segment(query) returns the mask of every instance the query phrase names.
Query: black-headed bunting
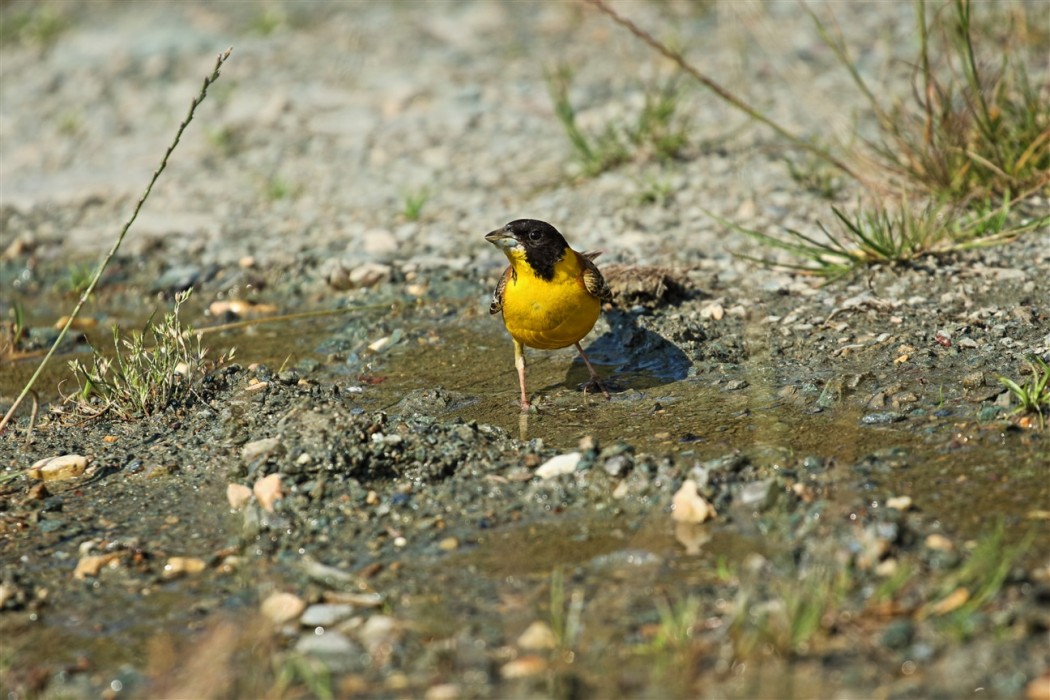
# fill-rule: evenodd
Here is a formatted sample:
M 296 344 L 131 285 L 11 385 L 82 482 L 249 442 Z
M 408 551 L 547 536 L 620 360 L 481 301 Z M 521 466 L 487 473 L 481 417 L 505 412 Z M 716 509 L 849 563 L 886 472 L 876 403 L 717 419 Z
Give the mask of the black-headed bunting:
M 510 263 L 497 284 L 490 307 L 490 314 L 502 313 L 505 325 L 513 340 L 521 394 L 521 410 L 528 410 L 530 404 L 526 390 L 524 347 L 548 350 L 575 346 L 590 372 L 592 383 L 608 398 L 608 393 L 580 344 L 580 340 L 590 332 L 599 316 L 602 302 L 611 301 L 611 293 L 593 260 L 597 253 L 585 254 L 572 250 L 559 230 L 540 220 L 518 219 L 486 235 L 486 240 L 501 248 Z

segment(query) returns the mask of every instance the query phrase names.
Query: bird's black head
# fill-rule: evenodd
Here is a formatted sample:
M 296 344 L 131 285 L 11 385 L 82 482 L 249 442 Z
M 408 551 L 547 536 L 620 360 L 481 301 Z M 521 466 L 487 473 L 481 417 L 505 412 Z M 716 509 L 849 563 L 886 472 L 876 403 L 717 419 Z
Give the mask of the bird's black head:
M 565 255 L 568 245 L 561 233 L 551 225 L 542 221 L 530 219 L 518 219 L 487 235 L 486 239 L 505 250 L 511 259 L 523 255 L 525 260 L 538 276 L 547 280 L 553 279 L 555 266 Z

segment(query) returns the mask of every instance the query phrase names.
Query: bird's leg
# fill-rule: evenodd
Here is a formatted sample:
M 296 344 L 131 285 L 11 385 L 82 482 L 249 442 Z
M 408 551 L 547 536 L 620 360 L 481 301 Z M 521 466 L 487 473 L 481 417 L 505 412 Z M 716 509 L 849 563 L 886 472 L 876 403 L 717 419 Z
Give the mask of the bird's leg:
M 525 376 L 525 366 L 524 345 L 516 340 L 514 340 L 515 360 L 515 365 L 517 369 L 521 393 L 520 405 L 523 411 L 528 411 L 530 405 L 526 391 Z
M 579 342 L 575 342 L 575 346 L 584 362 L 589 370 L 591 375 L 591 383 L 597 387 L 608 400 L 610 396 L 599 376 L 584 352 Z M 584 393 L 586 393 L 586 385 L 585 389 Z

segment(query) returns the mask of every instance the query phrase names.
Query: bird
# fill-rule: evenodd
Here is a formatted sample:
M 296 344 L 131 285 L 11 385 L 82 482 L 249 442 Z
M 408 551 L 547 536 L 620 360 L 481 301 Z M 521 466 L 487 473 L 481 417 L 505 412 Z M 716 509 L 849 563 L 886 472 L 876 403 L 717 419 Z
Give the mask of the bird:
M 523 412 L 530 408 L 525 378 L 525 347 L 552 350 L 574 345 L 590 372 L 591 382 L 609 399 L 609 394 L 580 344 L 580 340 L 591 331 L 600 314 L 602 303 L 613 300 L 610 289 L 593 261 L 601 252 L 581 253 L 571 248 L 562 234 L 551 224 L 536 219 L 517 219 L 486 235 L 485 239 L 502 250 L 510 264 L 499 279 L 489 308 L 490 314 L 502 313 L 504 323 L 513 341 L 516 367 L 521 391 L 520 405 Z

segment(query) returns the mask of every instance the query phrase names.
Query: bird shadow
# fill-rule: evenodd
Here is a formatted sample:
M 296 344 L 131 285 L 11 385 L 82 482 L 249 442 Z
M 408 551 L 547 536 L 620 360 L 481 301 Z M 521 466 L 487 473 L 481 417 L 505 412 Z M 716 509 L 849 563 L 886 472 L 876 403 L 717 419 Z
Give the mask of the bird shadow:
M 610 328 L 584 349 L 593 364 L 613 368 L 612 376 L 603 374 L 603 381 L 612 392 L 621 391 L 625 388 L 645 389 L 672 383 L 686 378 L 692 363 L 683 351 L 672 342 L 657 333 L 640 326 L 638 322 L 639 314 L 613 308 L 604 314 Z M 579 383 L 586 382 L 589 374 L 581 358 L 576 356 L 566 376 L 566 383 L 573 384 L 577 377 L 583 376 Z

